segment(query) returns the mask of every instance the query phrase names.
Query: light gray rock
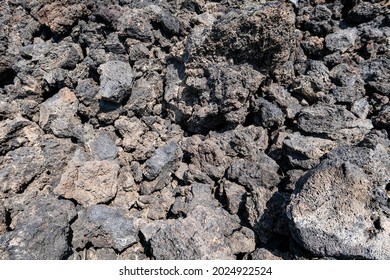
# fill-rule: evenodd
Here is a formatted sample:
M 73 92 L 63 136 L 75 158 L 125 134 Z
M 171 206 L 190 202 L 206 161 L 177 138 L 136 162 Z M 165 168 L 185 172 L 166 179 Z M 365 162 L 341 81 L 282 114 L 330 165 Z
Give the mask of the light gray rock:
M 195 135 L 191 137 L 185 138 L 182 145 L 184 153 L 191 156 L 191 161 L 190 168 L 199 170 L 208 176 L 213 179 L 222 178 L 228 165 L 230 161 L 225 152 L 221 148 L 217 140 L 213 137 L 202 139 L 199 135 Z
M 250 252 L 254 251 L 256 247 L 255 236 L 254 232 L 250 229 L 246 227 L 242 227 L 239 231 L 234 231 L 233 234 L 228 237 L 228 238 L 230 245 L 231 250 L 233 254 L 238 254 L 243 253 Z
M 370 105 L 367 99 L 368 98 L 363 98 L 359 99 L 352 103 L 351 112 L 355 114 L 358 117 L 364 119 L 367 117 L 370 111 Z
M 319 104 L 319 103 L 315 105 L 304 109 L 300 113 L 298 120 L 298 126 L 302 131 L 314 134 L 322 134 L 333 140 L 345 141 L 355 143 L 363 139 L 364 137 L 373 127 L 371 120 L 365 119 L 358 119 L 349 111 L 340 105 Z
M 0 188 L 1 192 L 6 193 L 10 192 L 13 193 L 19 193 L 24 191 L 32 182 L 43 170 L 43 166 L 45 161 L 44 155 L 41 148 L 37 147 L 22 147 L 8 153 L 4 157 L 0 158 Z
M 223 194 L 226 198 L 227 202 L 227 208 L 231 214 L 238 214 L 244 207 L 245 200 L 248 195 L 248 194 L 244 186 L 225 180 L 223 183 Z
M 190 190 L 186 195 L 182 196 L 177 196 L 174 204 L 172 207 L 171 212 L 176 215 L 187 215 L 191 211 L 197 206 L 199 205 L 211 207 L 217 207 L 219 204 L 217 200 L 212 196 L 212 190 L 210 185 L 197 183 L 193 183 L 189 188 Z
M 354 46 L 355 42 L 358 37 L 357 30 L 356 28 L 348 28 L 346 29 L 342 29 L 326 36 L 325 39 L 326 47 L 331 51 L 339 51 L 344 52 L 349 49 L 349 48 Z
M 103 99 L 112 102 L 116 103 L 120 103 L 131 94 L 131 90 L 133 82 L 134 76 L 133 71 L 131 67 L 128 63 L 120 61 L 110 61 L 103 64 L 99 66 L 100 80 L 100 85 L 99 96 Z
M 19 116 L 15 118 L 8 118 L 0 122 L 0 154 L 4 154 L 9 151 L 25 145 L 29 146 L 37 142 L 43 133 L 37 124 Z
M 67 88 L 63 88 L 56 94 L 52 97 L 47 100 L 41 105 L 40 109 L 39 124 L 41 128 L 47 132 L 51 132 L 58 137 L 69 137 L 73 136 L 73 130 L 75 126 L 81 123 L 79 119 L 76 116 L 78 105 L 78 100 L 75 94 L 71 90 Z
M 96 137 L 87 143 L 87 146 L 91 152 L 92 156 L 98 160 L 112 160 L 116 158 L 118 153 L 118 150 L 116 145 L 112 138 L 110 137 L 108 133 L 102 132 L 100 132 Z
M 307 136 L 303 136 L 298 133 L 293 133 L 295 134 L 290 134 L 284 139 L 283 143 L 283 147 L 286 155 L 292 167 L 297 168 L 309 169 L 314 167 L 320 163 L 320 158 L 328 152 L 337 146 L 336 142 L 326 139 L 319 138 Z
M 275 161 L 263 153 L 257 162 L 247 160 L 243 159 L 235 159 L 227 170 L 226 173 L 226 178 L 232 181 L 236 181 L 240 184 L 252 190 L 258 188 L 263 187 L 271 189 L 276 188 L 280 181 L 280 175 L 278 174 L 279 166 Z
M 141 229 L 141 232 L 150 243 L 151 251 L 154 257 L 159 260 L 168 259 L 235 259 L 234 254 L 238 252 L 251 251 L 254 249 L 254 238 L 253 233 L 248 229 L 242 230 L 237 217 L 230 215 L 224 210 L 220 208 L 210 208 L 199 205 L 189 212 L 187 218 L 162 223 L 160 222 L 155 225 L 155 229 L 151 231 L 149 224 L 145 229 Z M 242 248 L 240 242 L 244 242 L 247 244 Z M 240 231 L 240 233 L 233 234 L 234 231 Z
M 168 144 L 160 148 L 155 151 L 154 155 L 145 162 L 144 170 L 144 175 L 148 180 L 152 180 L 156 178 L 159 174 L 169 169 L 171 172 L 176 170 L 178 166 L 177 167 L 178 162 L 181 158 L 182 152 L 180 148 L 176 142 L 173 141 Z
M 273 127 L 279 127 L 283 125 L 285 118 L 285 116 L 282 110 L 276 105 L 264 99 L 261 99 L 257 102 L 259 103 L 258 105 L 260 108 L 258 119 L 256 122 L 266 128 Z
M 390 225 L 388 218 L 390 211 L 387 200 L 386 185 L 390 180 L 388 171 L 390 167 L 390 154 L 379 145 L 374 149 L 345 147 L 331 153 L 328 160 L 302 177 L 288 207 L 288 214 L 290 221 L 290 228 L 295 240 L 305 248 L 315 255 L 322 257 L 351 258 L 389 259 L 390 237 L 389 239 Z
M 137 207 L 145 210 L 147 217 L 152 220 L 158 220 L 167 218 L 168 214 L 170 211 L 175 201 L 175 192 L 170 188 L 165 188 L 161 190 L 156 191 L 151 194 L 143 195 L 139 196 L 136 202 Z

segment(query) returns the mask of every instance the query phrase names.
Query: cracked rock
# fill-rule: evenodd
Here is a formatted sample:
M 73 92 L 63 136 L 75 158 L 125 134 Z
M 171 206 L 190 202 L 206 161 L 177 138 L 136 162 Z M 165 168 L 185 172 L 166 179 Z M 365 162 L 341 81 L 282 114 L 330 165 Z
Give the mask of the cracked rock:
M 133 219 L 125 214 L 122 210 L 103 205 L 95 205 L 88 207 L 80 213 L 78 218 L 72 226 L 73 234 L 73 240 L 75 248 L 83 249 L 88 243 L 92 243 L 96 248 L 112 248 L 119 251 L 122 251 L 134 244 L 138 241 L 137 231 Z

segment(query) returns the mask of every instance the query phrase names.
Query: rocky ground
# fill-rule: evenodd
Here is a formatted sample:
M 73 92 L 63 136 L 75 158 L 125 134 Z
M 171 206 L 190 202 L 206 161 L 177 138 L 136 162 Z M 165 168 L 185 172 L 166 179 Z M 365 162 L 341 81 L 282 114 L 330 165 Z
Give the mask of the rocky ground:
M 390 2 L 377 0 L 246 1 L 231 0 L 4 0 L 0 4 L 0 259 L 390 259 Z

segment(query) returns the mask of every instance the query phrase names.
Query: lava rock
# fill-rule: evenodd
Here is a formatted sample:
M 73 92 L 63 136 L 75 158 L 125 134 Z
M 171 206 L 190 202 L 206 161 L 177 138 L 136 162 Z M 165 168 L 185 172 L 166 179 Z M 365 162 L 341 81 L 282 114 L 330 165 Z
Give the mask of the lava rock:
M 326 139 L 312 137 L 308 137 L 303 136 L 298 133 L 296 133 L 287 136 L 283 142 L 284 149 L 290 163 L 292 167 L 297 168 L 310 169 L 314 167 L 320 163 L 320 158 L 324 155 L 331 150 L 336 147 L 337 144 L 333 141 Z
M 48 132 L 51 132 L 58 137 L 69 137 L 73 136 L 73 131 L 74 127 L 80 124 L 80 120 L 76 116 L 77 109 L 78 105 L 78 100 L 74 93 L 68 88 L 63 88 L 57 94 L 43 102 L 41 106 L 40 111 L 39 124 L 42 129 Z
M 78 218 L 72 226 L 73 234 L 73 243 L 75 248 L 82 249 L 89 243 L 91 243 L 98 248 L 111 248 L 120 251 L 122 251 L 134 244 L 139 240 L 136 228 L 133 219 L 125 214 L 122 210 L 109 207 L 105 205 L 93 205 L 80 212 Z
M 43 133 L 41 129 L 34 123 L 24 118 L 20 117 L 13 118 L 15 119 L 8 118 L 0 123 L 0 154 L 4 154 L 8 151 L 13 150 L 22 146 L 26 145 L 28 146 L 36 142 L 41 137 Z
M 170 143 L 156 150 L 153 156 L 145 162 L 145 170 L 144 175 L 148 180 L 152 180 L 156 178 L 159 174 L 169 169 L 175 172 L 177 162 L 181 157 L 182 152 L 180 148 L 176 142 L 170 142 Z
M 172 223 L 167 223 L 157 224 L 158 231 L 151 235 L 149 240 L 153 256 L 158 259 L 232 259 L 235 252 L 246 250 L 252 250 L 254 246 L 253 237 L 250 233 L 249 229 L 244 233 L 232 236 L 232 230 L 241 228 L 236 217 L 230 215 L 225 211 L 219 208 L 214 210 L 203 206 L 196 206 L 188 215 L 185 219 L 179 219 Z M 246 246 L 242 249 L 237 242 L 246 242 Z M 141 232 L 148 232 L 148 229 L 141 229 Z M 224 237 L 230 235 L 230 238 Z M 251 239 L 253 243 L 249 243 Z
M 212 196 L 212 188 L 210 185 L 198 183 L 194 183 L 189 187 L 189 191 L 183 196 L 177 196 L 174 204 L 172 207 L 171 212 L 176 215 L 183 215 L 185 216 L 197 206 L 199 205 L 207 207 L 217 207 L 219 204 L 217 200 Z
M 366 119 L 357 119 L 352 113 L 345 109 L 345 107 L 339 105 L 317 104 L 316 105 L 303 109 L 300 114 L 298 120 L 298 126 L 302 131 L 320 135 L 322 134 L 333 140 L 342 140 L 344 139 L 349 142 L 357 142 L 363 139 L 364 135 L 368 133 L 373 127 L 371 121 Z
M 388 174 L 382 173 L 389 165 L 389 153 L 378 147 L 374 151 L 366 148 L 352 148 L 351 161 L 345 156 L 346 148 L 336 152 L 319 166 L 302 177 L 289 205 L 288 212 L 290 220 L 290 226 L 294 239 L 305 248 L 317 256 L 343 258 L 389 259 L 388 248 L 390 244 L 390 239 L 388 238 L 389 224 L 386 216 L 389 211 L 386 199 L 380 198 L 385 196 L 385 183 L 390 179 Z M 372 162 L 376 160 L 375 166 L 367 166 L 367 162 Z
M 357 38 L 357 29 L 355 28 L 349 28 L 347 29 L 343 29 L 336 32 L 328 35 L 325 37 L 326 47 L 331 51 L 339 51 L 344 52 L 354 45 Z
M 254 162 L 242 159 L 234 160 L 226 172 L 226 178 L 232 181 L 237 181 L 238 183 L 251 189 L 253 189 L 261 187 L 265 187 L 271 189 L 276 187 L 280 181 L 280 176 L 278 173 L 279 169 L 279 165 L 272 159 L 265 154 L 263 154 L 258 161 Z
M 13 230 L 6 233 L 0 236 L 0 259 L 29 260 L 53 260 L 66 259 L 72 252 L 69 246 L 69 241 L 71 237 L 71 233 L 69 223 L 76 217 L 76 211 L 74 205 L 70 201 L 59 200 L 52 196 L 44 196 L 36 199 L 32 204 L 28 205 L 18 217 L 17 222 Z
M 55 33 L 63 33 L 68 31 L 77 20 L 88 14 L 88 10 L 86 6 L 82 4 L 67 5 L 63 5 L 60 3 L 54 2 L 56 3 L 51 3 L 44 6 L 38 11 L 38 14 L 40 23 L 50 27 L 51 31 Z
M 37 147 L 22 147 L 8 153 L 3 157 L 1 158 L 0 177 L 0 190 L 4 193 L 19 193 L 24 191 L 31 183 L 43 170 L 43 165 L 45 160 L 44 155 L 41 148 Z
M 115 198 L 117 191 L 117 178 L 119 170 L 119 164 L 115 161 L 103 160 L 101 161 L 85 161 L 87 162 L 70 161 L 64 174 L 62 175 L 61 180 L 55 190 L 55 193 L 69 199 L 73 199 L 85 207 L 107 202 Z
M 106 133 L 102 132 L 103 133 L 99 133 L 97 137 L 89 141 L 87 144 L 90 150 L 92 155 L 98 160 L 111 160 L 115 159 L 118 153 L 118 151 L 117 147 L 115 143 L 110 136 Z
M 134 76 L 133 71 L 131 67 L 128 63 L 120 61 L 110 61 L 103 64 L 99 66 L 100 80 L 100 85 L 99 96 L 103 99 L 112 102 L 116 103 L 120 103 L 131 94 L 131 90 L 133 82 Z

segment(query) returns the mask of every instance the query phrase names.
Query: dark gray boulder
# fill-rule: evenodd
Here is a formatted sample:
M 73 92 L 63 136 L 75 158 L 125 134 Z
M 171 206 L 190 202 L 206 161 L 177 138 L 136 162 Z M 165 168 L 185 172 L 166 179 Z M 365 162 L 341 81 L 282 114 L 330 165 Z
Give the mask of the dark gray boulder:
M 69 223 L 76 217 L 76 211 L 72 202 L 60 200 L 52 196 L 43 196 L 37 198 L 29 205 L 15 218 L 13 230 L 7 232 L 0 236 L 0 259 L 33 260 L 55 260 L 67 258 L 73 252 L 70 244 L 71 238 L 70 227 Z
M 103 205 L 94 205 L 87 208 L 78 214 L 78 218 L 72 226 L 73 234 L 73 241 L 72 243 L 75 249 L 83 249 L 90 242 L 95 248 L 112 248 L 119 251 L 122 251 L 134 244 L 138 241 L 138 235 L 134 221 L 131 217 L 127 216 L 125 212 L 122 210 Z

